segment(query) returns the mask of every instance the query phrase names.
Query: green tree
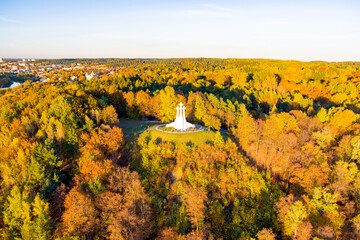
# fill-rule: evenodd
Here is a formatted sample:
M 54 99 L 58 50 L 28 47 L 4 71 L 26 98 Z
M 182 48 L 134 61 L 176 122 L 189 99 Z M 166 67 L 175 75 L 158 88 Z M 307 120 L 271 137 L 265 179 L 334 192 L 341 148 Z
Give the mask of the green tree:
M 105 188 L 102 183 L 101 179 L 97 176 L 92 180 L 89 180 L 88 186 L 89 184 L 89 189 L 92 193 L 96 195 L 100 193 L 104 192 Z
M 4 223 L 8 226 L 11 236 L 15 238 L 17 237 L 21 237 L 21 231 L 25 223 L 31 221 L 31 207 L 30 200 L 28 194 L 22 192 L 20 188 L 16 186 L 14 186 L 9 195 L 7 199 L 7 202 L 5 206 L 4 215 Z
M 43 193 L 50 194 L 58 186 L 60 174 L 60 167 L 62 166 L 62 162 L 59 158 L 54 149 L 50 141 L 46 141 L 46 144 L 39 144 L 34 147 L 31 157 L 30 163 L 27 169 L 28 183 L 36 189 L 40 189 Z
M 50 116 L 54 116 L 58 119 L 59 119 L 64 123 L 66 118 L 68 118 L 71 112 L 71 105 L 69 102 L 68 98 L 67 98 L 63 96 L 59 96 L 54 100 L 49 108 L 48 113 L 49 111 Z
M 4 214 L 4 223 L 8 226 L 10 234 L 13 238 L 29 239 L 41 239 L 45 240 L 50 238 L 52 229 L 51 220 L 48 203 L 41 199 L 39 195 L 36 195 L 34 201 L 31 201 L 29 194 L 19 188 L 16 185 L 11 191 L 6 204 Z
M 50 215 L 49 208 L 49 204 L 43 200 L 41 199 L 39 195 L 36 195 L 36 196 L 32 205 L 34 218 L 33 222 L 34 232 L 34 239 L 39 239 L 44 240 L 49 239 L 51 235 L 52 225 L 51 226 L 52 221 Z

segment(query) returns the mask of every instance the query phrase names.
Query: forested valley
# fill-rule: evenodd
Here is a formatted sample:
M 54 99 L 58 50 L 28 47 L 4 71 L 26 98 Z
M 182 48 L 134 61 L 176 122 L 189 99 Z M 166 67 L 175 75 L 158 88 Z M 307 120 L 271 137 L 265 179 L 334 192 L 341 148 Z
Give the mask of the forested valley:
M 86 81 L 82 70 L 61 72 L 61 80 L 52 78 L 47 82 L 28 82 L 16 88 L 0 90 L 0 234 L 2 239 L 257 239 L 360 239 L 360 173 L 359 169 L 360 151 L 360 65 L 352 62 L 329 63 L 250 59 L 200 59 L 87 59 L 38 60 L 38 62 L 73 64 L 77 63 L 107 66 L 113 68 L 113 74 L 99 74 L 104 70 L 98 69 L 99 76 Z M 190 122 L 203 125 L 215 132 L 213 140 L 199 144 L 192 143 L 180 144 L 152 137 L 149 131 L 128 133 L 121 126 L 122 119 L 159 120 L 166 123 L 175 120 L 175 108 L 180 101 L 186 106 L 186 119 Z M 78 80 L 69 82 L 70 74 L 79 76 Z

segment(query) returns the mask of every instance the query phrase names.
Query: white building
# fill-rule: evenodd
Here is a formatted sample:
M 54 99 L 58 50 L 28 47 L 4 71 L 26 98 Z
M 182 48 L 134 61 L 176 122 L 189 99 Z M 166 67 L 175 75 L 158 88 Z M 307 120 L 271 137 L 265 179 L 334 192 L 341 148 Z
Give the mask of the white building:
M 184 131 L 188 128 L 195 128 L 195 125 L 192 124 L 186 121 L 185 115 L 185 111 L 186 107 L 180 102 L 179 106 L 176 107 L 177 113 L 175 121 L 171 123 L 166 125 L 166 127 L 173 127 L 178 130 L 183 131 Z
M 91 74 L 87 74 L 86 72 L 85 77 L 86 80 L 90 80 L 95 77 L 99 77 L 98 76 L 97 74 L 94 74 L 94 72 L 91 72 Z

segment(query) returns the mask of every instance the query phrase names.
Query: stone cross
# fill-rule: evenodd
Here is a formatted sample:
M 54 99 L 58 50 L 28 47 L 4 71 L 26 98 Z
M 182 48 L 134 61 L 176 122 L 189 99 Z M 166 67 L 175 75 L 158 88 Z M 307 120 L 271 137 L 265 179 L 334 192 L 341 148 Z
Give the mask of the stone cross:
M 185 111 L 186 107 L 181 103 L 183 102 L 180 102 L 179 106 L 176 107 L 177 111 L 177 113 L 176 118 L 181 117 L 179 118 L 185 117 Z
M 178 105 L 176 108 L 177 112 L 176 117 L 177 119 L 180 115 L 180 107 Z

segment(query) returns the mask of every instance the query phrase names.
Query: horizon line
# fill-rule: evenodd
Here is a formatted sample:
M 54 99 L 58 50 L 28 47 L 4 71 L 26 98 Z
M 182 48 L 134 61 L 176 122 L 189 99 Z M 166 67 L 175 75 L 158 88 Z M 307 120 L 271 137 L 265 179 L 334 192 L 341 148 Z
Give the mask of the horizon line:
M 331 63 L 348 62 L 360 62 L 360 60 L 324 60 L 320 59 L 312 60 L 287 59 L 275 58 L 262 58 L 256 57 L 252 58 L 242 57 L 50 57 L 46 58 L 28 57 L 0 57 L 4 60 L 26 59 L 45 60 L 54 60 L 85 59 L 129 59 L 127 60 L 134 59 L 150 59 L 148 60 L 155 59 L 223 59 L 228 60 L 232 59 L 247 60 L 268 60 L 289 61 L 310 62 L 327 62 Z

